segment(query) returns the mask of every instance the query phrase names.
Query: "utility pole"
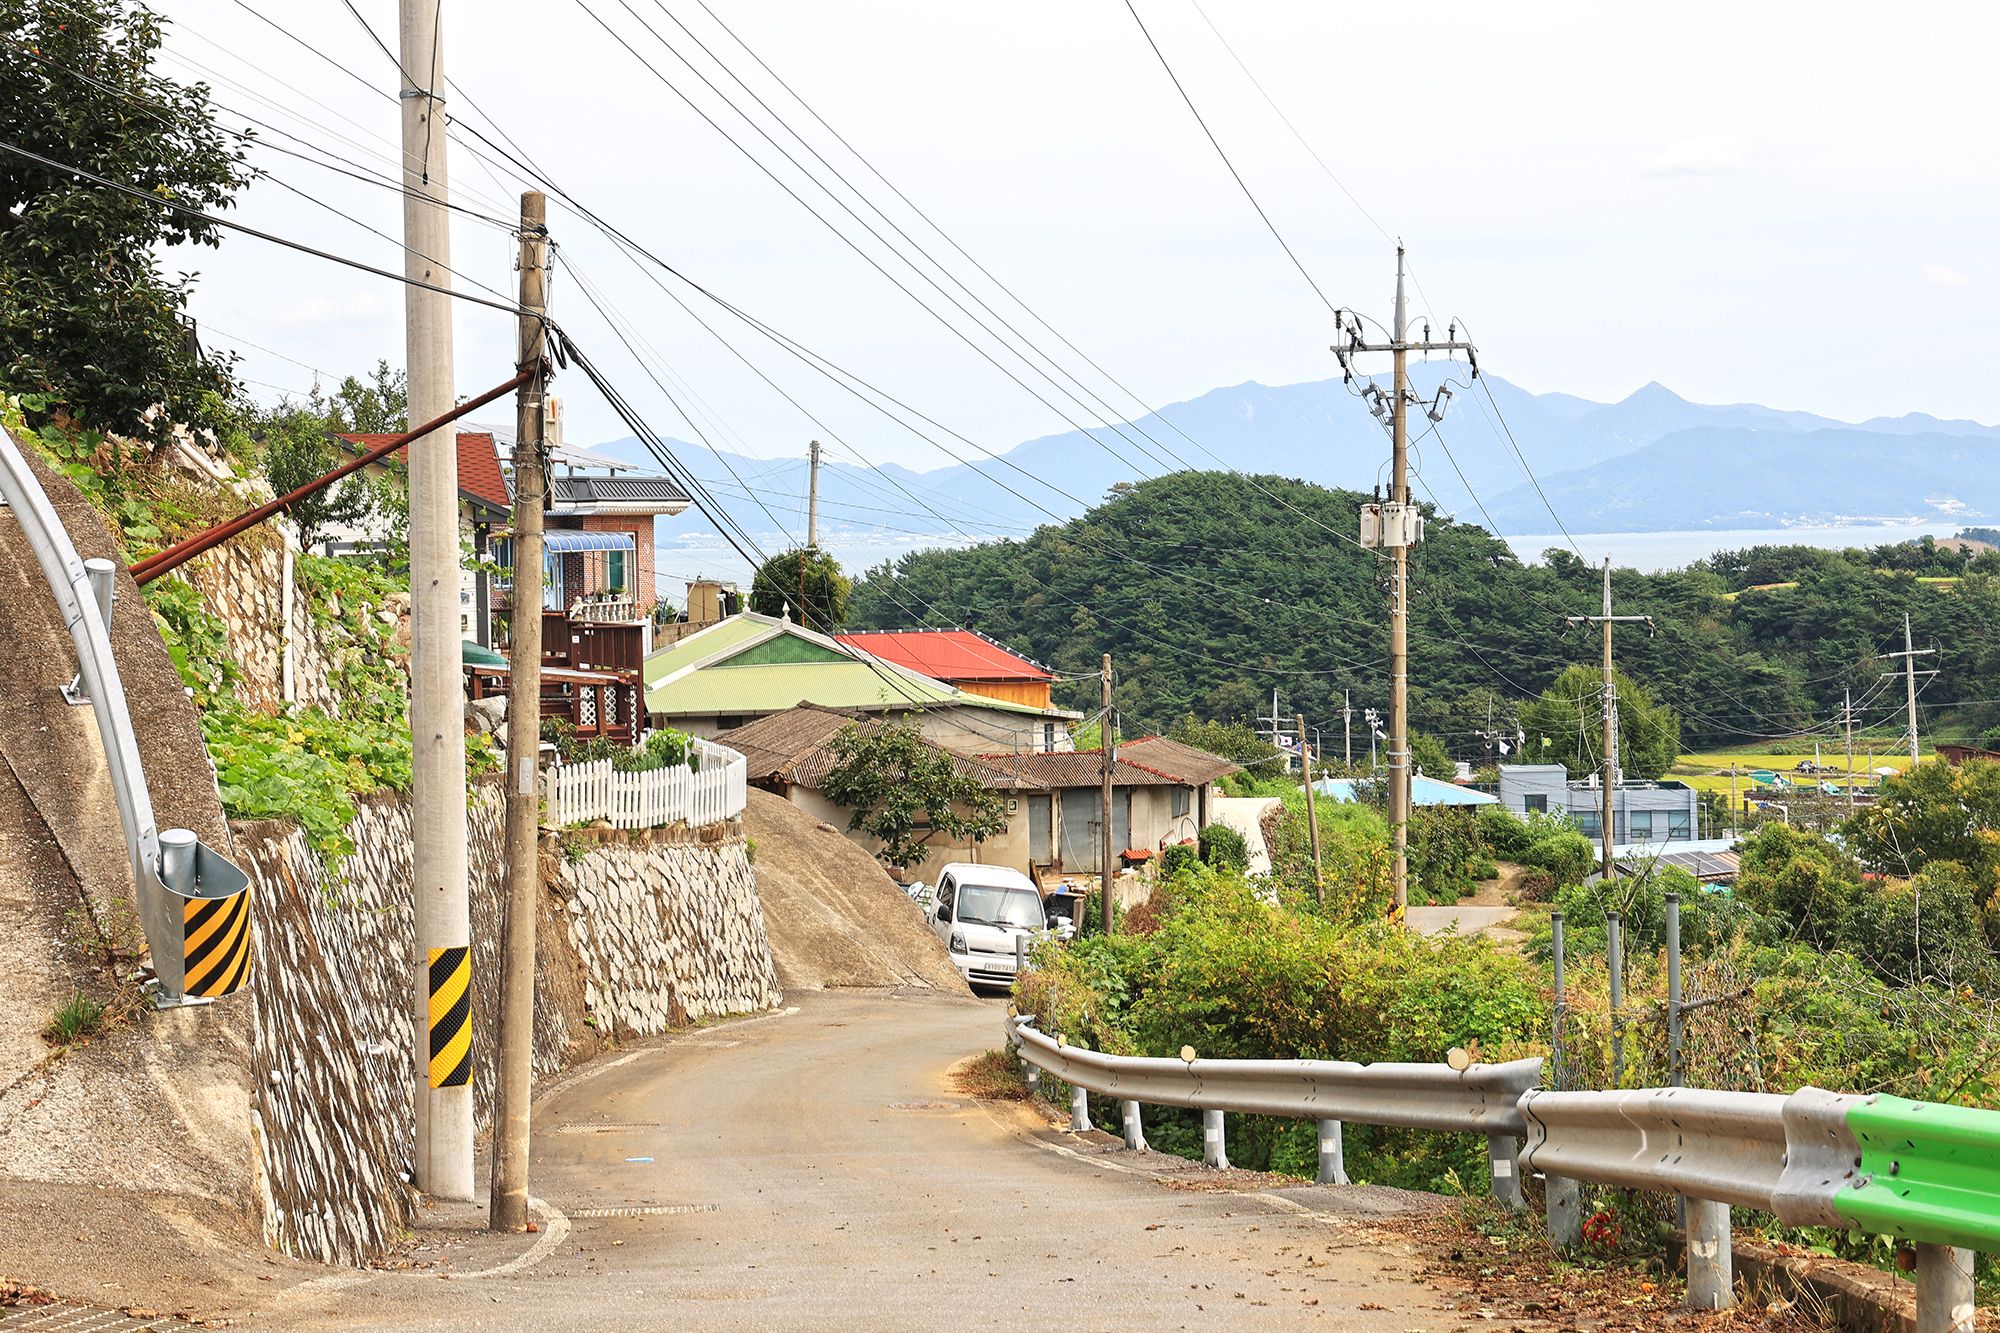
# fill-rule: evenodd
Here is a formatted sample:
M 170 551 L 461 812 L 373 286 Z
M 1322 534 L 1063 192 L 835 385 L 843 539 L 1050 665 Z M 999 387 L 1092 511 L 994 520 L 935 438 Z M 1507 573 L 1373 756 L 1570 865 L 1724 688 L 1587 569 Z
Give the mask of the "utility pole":
M 411 604 L 410 713 L 413 746 L 412 831 L 417 983 L 413 999 L 416 1061 L 414 1165 L 417 1189 L 439 1199 L 470 1200 L 474 1197 L 470 963 L 461 635 L 458 628 L 460 570 L 455 425 L 408 446 Z M 439 0 L 399 0 L 405 268 L 412 282 L 445 289 L 451 282 L 444 117 Z M 443 292 L 406 284 L 406 363 L 409 420 L 427 422 L 451 410 L 455 400 L 451 298 Z
M 1351 699 L 1349 690 L 1343 690 L 1343 708 L 1344 754 L 1345 764 L 1351 769 L 1353 757 L 1351 733 Z
M 1108 653 L 1103 656 L 1101 674 L 1100 754 L 1101 785 L 1100 869 L 1102 901 L 1102 931 L 1107 938 L 1115 933 L 1113 906 L 1113 784 L 1115 757 L 1113 738 L 1112 695 L 1112 659 Z
M 1602 614 L 1598 616 L 1565 616 L 1565 624 L 1581 622 L 1602 624 L 1602 685 L 1604 750 L 1601 837 L 1603 875 L 1608 879 L 1613 873 L 1615 794 L 1618 768 L 1617 759 L 1618 725 L 1613 663 L 1612 634 L 1613 624 L 1623 622 L 1644 622 L 1651 628 L 1651 618 L 1646 616 L 1616 616 L 1612 615 L 1611 557 L 1605 556 L 1603 573 Z
M 1845 692 L 1843 719 L 1845 724 L 1847 763 L 1847 776 L 1846 793 L 1851 816 L 1855 807 L 1854 791 L 1853 710 L 1851 696 L 1851 686 Z
M 1732 763 L 1731 768 L 1731 839 L 1737 838 L 1740 832 L 1738 818 L 1737 766 Z
M 810 470 L 808 520 L 806 546 L 810 549 L 817 549 L 817 514 L 819 479 L 822 446 L 819 441 L 814 440 L 810 442 Z
M 1883 654 L 1892 657 L 1902 657 L 1905 661 L 1904 675 L 1906 680 L 1908 717 L 1907 724 L 1908 741 L 1913 769 L 1920 762 L 1915 683 L 1917 675 L 1934 676 L 1936 671 L 1917 672 L 1914 667 L 1914 657 L 1934 653 L 1936 649 L 1914 650 L 1913 646 L 1910 616 L 1906 611 L 1905 620 L 1905 633 L 1906 647 L 1903 652 Z M 1898 673 L 1884 673 L 1885 677 Z
M 509 727 L 505 839 L 506 890 L 502 930 L 498 1020 L 499 1043 L 489 1224 L 493 1231 L 518 1232 L 526 1230 L 534 1017 L 536 934 L 540 895 L 538 767 L 542 636 L 541 632 L 543 513 L 547 462 L 543 426 L 545 321 L 547 237 L 545 195 L 528 191 L 521 197 L 518 365 L 539 372 L 518 391 L 516 444 L 513 453 L 515 493 L 513 549 L 516 565 L 510 647 Z
M 1350 312 L 1335 312 L 1344 340 L 1330 346 L 1349 381 L 1354 375 L 1351 358 L 1361 353 L 1390 352 L 1393 359 L 1392 391 L 1385 406 L 1381 390 L 1370 381 L 1366 395 L 1378 420 L 1386 414 L 1392 440 L 1392 476 L 1389 503 L 1365 506 L 1362 513 L 1362 544 L 1390 552 L 1390 664 L 1392 695 L 1387 743 L 1389 774 L 1389 813 L 1393 831 L 1394 919 L 1401 924 L 1408 904 L 1408 826 L 1411 808 L 1411 776 L 1408 728 L 1408 552 L 1423 536 L 1422 512 L 1411 500 L 1408 472 L 1407 406 L 1414 400 L 1408 385 L 1407 358 L 1410 351 L 1466 351 L 1476 377 L 1476 350 L 1470 342 L 1457 340 L 1455 320 L 1444 342 L 1430 340 L 1428 323 L 1420 340 L 1409 338 L 1403 247 L 1398 245 L 1393 326 L 1388 344 L 1365 343 L 1360 318 Z M 1433 421 L 1441 421 L 1448 390 L 1442 389 L 1427 413 Z
M 1321 839 L 1316 819 L 1314 784 L 1311 763 L 1311 752 L 1305 744 L 1305 723 L 1302 715 L 1298 715 L 1296 720 L 1300 741 L 1301 760 L 1305 778 L 1305 797 L 1315 875 L 1316 896 L 1319 902 L 1324 902 L 1324 888 L 1322 868 Z

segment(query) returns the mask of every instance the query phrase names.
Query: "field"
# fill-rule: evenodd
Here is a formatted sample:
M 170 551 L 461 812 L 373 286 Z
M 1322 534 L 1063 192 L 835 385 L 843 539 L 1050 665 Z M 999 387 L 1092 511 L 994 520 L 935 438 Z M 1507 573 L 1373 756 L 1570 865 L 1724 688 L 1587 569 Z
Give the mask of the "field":
M 1751 770 L 1766 770 L 1795 782 L 1829 781 L 1842 788 L 1847 783 L 1845 750 L 1829 747 L 1822 750 L 1821 763 L 1839 769 L 1838 773 L 1809 775 L 1793 773 L 1795 766 L 1810 755 L 1724 752 L 1679 756 L 1669 776 L 1703 792 L 1720 792 L 1726 800 L 1731 784 L 1729 770 L 1733 764 L 1737 770 L 1737 789 L 1740 795 L 1756 789 L 1747 775 Z M 1854 755 L 1855 787 L 1873 787 L 1875 780 L 1870 770 L 1884 766 L 1906 771 L 1910 764 L 1908 754 L 1883 753 L 1878 745 L 1872 754 L 1858 744 Z

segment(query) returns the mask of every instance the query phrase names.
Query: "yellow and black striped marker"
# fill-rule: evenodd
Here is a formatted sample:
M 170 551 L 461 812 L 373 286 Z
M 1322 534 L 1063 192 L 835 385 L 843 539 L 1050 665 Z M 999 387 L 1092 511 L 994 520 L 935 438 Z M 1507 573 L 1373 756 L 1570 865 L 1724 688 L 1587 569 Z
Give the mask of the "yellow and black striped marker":
M 248 980 L 251 954 L 250 890 L 246 889 L 224 899 L 184 899 L 184 991 L 187 995 L 210 998 L 226 995 L 240 988 Z
M 429 950 L 429 1087 L 438 1088 L 467 1086 L 471 1080 L 470 979 L 469 945 Z

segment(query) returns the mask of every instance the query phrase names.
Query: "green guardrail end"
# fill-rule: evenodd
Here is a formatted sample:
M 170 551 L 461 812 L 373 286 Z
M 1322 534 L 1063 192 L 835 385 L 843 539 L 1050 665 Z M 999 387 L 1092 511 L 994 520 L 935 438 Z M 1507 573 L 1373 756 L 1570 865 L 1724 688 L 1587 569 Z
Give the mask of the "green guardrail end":
M 1853 1177 L 1842 1181 L 1834 1200 L 1835 1211 L 1866 1232 L 2000 1253 L 2000 1111 L 1913 1101 L 1883 1095 L 1855 1105 L 1848 1111 L 1848 1123 L 1861 1152 Z

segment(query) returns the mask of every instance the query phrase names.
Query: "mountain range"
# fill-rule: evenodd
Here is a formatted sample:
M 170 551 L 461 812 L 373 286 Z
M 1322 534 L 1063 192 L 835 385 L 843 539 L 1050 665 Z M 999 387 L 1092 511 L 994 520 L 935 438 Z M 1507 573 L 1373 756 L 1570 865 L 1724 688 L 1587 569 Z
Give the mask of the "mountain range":
M 1463 363 L 1419 362 L 1411 367 L 1411 387 L 1430 405 L 1443 384 L 1450 388 L 1435 426 L 1423 408 L 1412 408 L 1410 434 L 1417 496 L 1504 537 L 1558 530 L 1611 533 L 1984 521 L 2000 517 L 2000 427 L 1915 413 L 1854 423 L 1753 404 L 1703 405 L 1652 382 L 1617 403 L 1600 403 L 1557 392 L 1533 394 L 1490 374 L 1473 383 Z M 1281 386 L 1249 383 L 1218 389 L 1117 426 L 1068 431 L 1023 442 L 990 458 L 953 443 L 971 461 L 920 472 L 900 466 L 824 462 L 820 481 L 821 533 L 910 532 L 968 538 L 1023 535 L 1037 525 L 1067 519 L 1100 502 L 1113 485 L 1190 467 L 1281 475 L 1365 492 L 1386 482 L 1391 441 L 1353 385 L 1332 379 Z M 808 465 L 805 459 L 758 460 L 671 440 L 670 445 L 744 528 L 802 530 Z M 650 469 L 654 463 L 637 440 L 629 438 L 591 449 Z M 703 523 L 690 514 L 671 522 L 680 538 L 698 535 Z

